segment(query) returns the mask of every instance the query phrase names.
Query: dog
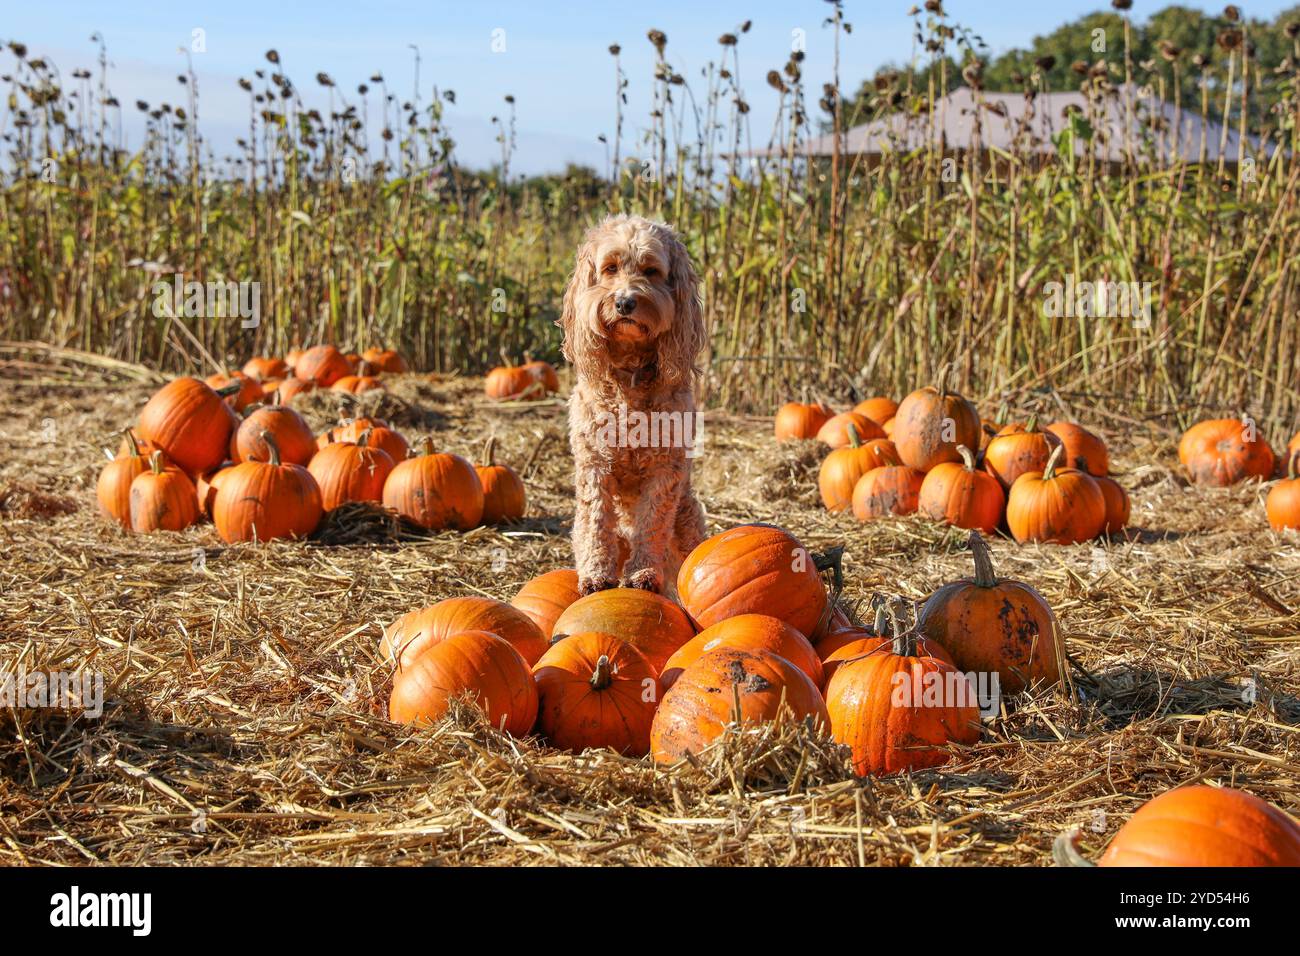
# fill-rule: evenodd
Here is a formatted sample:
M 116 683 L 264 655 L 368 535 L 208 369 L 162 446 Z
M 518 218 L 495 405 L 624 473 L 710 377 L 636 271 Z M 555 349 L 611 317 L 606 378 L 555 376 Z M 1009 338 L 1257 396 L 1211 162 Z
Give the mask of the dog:
M 701 372 L 696 360 L 706 341 L 696 273 L 684 244 L 670 226 L 637 216 L 616 215 L 589 231 L 577 254 L 575 269 L 565 292 L 559 325 L 564 332 L 563 354 L 575 371 L 575 384 L 569 402 L 569 431 L 575 469 L 575 513 L 572 538 L 581 594 L 621 586 L 661 592 L 674 580 L 677 565 L 705 537 L 704 513 L 691 488 L 691 464 L 698 427 L 695 388 Z M 676 429 L 678 440 L 661 441 L 664 429 Z

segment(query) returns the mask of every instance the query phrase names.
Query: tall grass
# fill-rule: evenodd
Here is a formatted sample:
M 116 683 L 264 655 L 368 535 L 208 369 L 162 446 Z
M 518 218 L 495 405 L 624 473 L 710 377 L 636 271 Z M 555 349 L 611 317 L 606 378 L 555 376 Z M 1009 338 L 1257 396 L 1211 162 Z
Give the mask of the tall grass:
M 1250 414 L 1280 430 L 1295 425 L 1300 408 L 1300 301 L 1295 262 L 1300 244 L 1295 67 L 1264 78 L 1241 37 L 1228 30 L 1212 51 L 1173 51 L 1175 82 L 1201 86 L 1202 113 L 1243 131 L 1253 95 L 1263 84 L 1283 93 L 1261 134 L 1282 149 L 1256 154 L 1251 177 L 1210 162 L 1148 167 L 1137 159 L 1160 142 L 1126 145 L 1127 160 L 1114 169 L 1096 160 L 1085 117 L 1062 118 L 1063 147 L 1057 154 L 917 151 L 804 160 L 807 138 L 901 109 L 928 123 L 928 106 L 960 82 L 979 90 L 982 80 L 968 33 L 934 9 L 915 16 L 919 72 L 885 78 L 850 111 L 835 84 L 807 90 L 800 53 L 771 70 L 761 91 L 740 86 L 746 23 L 719 39 L 718 57 L 692 82 L 672 69 L 664 34 L 649 31 L 657 55 L 652 76 L 627 76 L 615 45 L 608 174 L 510 180 L 515 118 L 513 98 L 502 103 L 500 168 L 478 174 L 459 167 L 442 111 L 455 93 L 437 88 L 405 103 L 379 74 L 349 93 L 320 73 L 330 109 L 310 109 L 275 51 L 242 85 L 249 98 L 249 127 L 235 157 L 215 158 L 196 121 L 201 98 L 192 72 L 180 77 L 181 105 L 116 103 L 105 66 L 67 76 L 11 43 L 7 107 L 0 124 L 9 156 L 0 196 L 0 338 L 50 341 L 178 370 L 326 340 L 356 349 L 376 342 L 397 346 L 423 369 L 479 371 L 505 355 L 558 357 L 558 302 L 583 228 L 612 210 L 667 218 L 685 235 L 701 273 L 711 336 L 708 383 L 710 402 L 760 411 L 805 392 L 843 400 L 870 393 L 903 393 L 952 362 L 963 388 L 975 395 L 1055 390 L 1071 399 L 1183 421 L 1206 410 Z M 252 330 L 229 318 L 155 316 L 152 283 L 177 271 L 192 279 L 261 282 L 263 322 Z M 1155 295 L 1150 329 L 1119 319 L 1045 315 L 1043 286 L 1069 273 L 1086 280 L 1150 281 Z M 1156 74 L 1123 47 L 1109 62 L 1086 64 L 1079 81 L 1094 105 Z M 133 153 L 121 149 L 122 112 L 146 112 L 148 139 Z M 625 114 L 624 86 L 648 83 L 654 109 L 642 125 Z M 749 96 L 773 96 L 779 108 L 771 130 L 752 129 Z M 837 36 L 848 26 L 835 4 L 824 28 Z M 960 78 L 945 67 L 954 50 L 968 62 Z M 1022 80 L 1029 91 L 1045 89 L 1037 71 Z

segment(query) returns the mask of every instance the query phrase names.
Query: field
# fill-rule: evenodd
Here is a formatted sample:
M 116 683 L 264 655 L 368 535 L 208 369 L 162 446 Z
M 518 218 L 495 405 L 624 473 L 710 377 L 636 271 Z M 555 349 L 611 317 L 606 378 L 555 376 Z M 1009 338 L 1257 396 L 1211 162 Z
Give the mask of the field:
M 719 864 L 1048 865 L 1057 833 L 1081 826 L 1084 851 L 1093 857 L 1135 808 L 1172 785 L 1201 780 L 1243 788 L 1299 815 L 1300 548 L 1267 529 L 1258 483 L 1220 489 L 1189 487 L 1177 468 L 1176 429 L 1168 419 L 1134 417 L 1048 395 L 1035 410 L 1087 422 L 1110 442 L 1114 470 L 1133 496 L 1133 527 L 1108 543 L 1063 547 L 991 542 L 999 571 L 1037 586 L 1058 614 L 1071 660 L 1071 685 L 1019 700 L 945 768 L 855 781 L 838 749 L 795 725 L 733 734 L 699 760 L 668 771 L 606 753 L 574 756 L 499 735 L 467 712 L 434 728 L 412 732 L 384 719 L 391 674 L 376 649 L 384 625 L 403 612 L 451 595 L 478 593 L 505 599 L 537 572 L 571 564 L 572 471 L 561 401 L 497 407 L 483 400 L 481 378 L 433 374 L 403 375 L 361 401 L 411 435 L 431 434 L 440 447 L 474 457 L 489 433 L 527 481 L 529 516 L 514 527 L 422 536 L 377 522 L 334 522 L 314 541 L 226 547 L 209 525 L 145 536 L 125 534 L 97 516 L 93 485 L 104 454 L 162 378 L 143 367 L 60 350 L 7 351 L 0 407 L 0 643 L 30 670 L 82 663 L 105 672 L 107 704 L 99 720 L 48 711 L 0 710 L 0 864 Z M 815 550 L 844 545 L 845 599 L 852 606 L 881 591 L 921 599 L 940 583 L 970 572 L 962 535 L 914 517 L 865 523 L 825 514 L 815 491 L 820 448 L 772 440 L 770 418 L 713 412 L 706 417 L 707 444 L 694 472 L 712 531 L 756 519 L 784 525 Z M 326 427 L 338 413 L 328 392 L 300 404 L 314 429 Z

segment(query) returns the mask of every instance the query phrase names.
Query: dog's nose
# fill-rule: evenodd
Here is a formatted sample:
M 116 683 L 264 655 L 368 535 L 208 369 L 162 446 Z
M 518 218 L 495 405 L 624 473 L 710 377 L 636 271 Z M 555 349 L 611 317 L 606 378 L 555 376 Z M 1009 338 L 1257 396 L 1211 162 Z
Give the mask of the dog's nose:
M 617 295 L 614 303 L 617 313 L 621 316 L 628 316 L 635 310 L 637 303 L 636 296 L 629 294 Z

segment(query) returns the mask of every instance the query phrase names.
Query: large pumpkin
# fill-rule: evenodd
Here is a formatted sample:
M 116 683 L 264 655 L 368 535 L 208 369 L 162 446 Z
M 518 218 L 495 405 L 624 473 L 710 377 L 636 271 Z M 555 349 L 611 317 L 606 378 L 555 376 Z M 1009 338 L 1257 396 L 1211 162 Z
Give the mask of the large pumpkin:
M 1090 540 L 1100 534 L 1106 521 L 1106 503 L 1103 493 L 1093 478 L 1085 472 L 1070 468 L 1057 468 L 1065 447 L 1061 445 L 1054 449 L 1043 473 L 1031 472 L 1021 475 L 1013 485 L 1008 496 L 1006 523 L 1016 541 L 1054 542 L 1067 544 Z
M 1106 867 L 1300 867 L 1300 826 L 1286 814 L 1252 794 L 1231 788 L 1190 785 L 1167 791 L 1142 805 L 1116 834 L 1097 865 Z M 1079 856 L 1071 844 L 1058 841 L 1057 850 L 1065 850 L 1063 863 L 1091 866 Z
M 141 412 L 136 435 L 164 450 L 171 461 L 191 475 L 209 470 L 225 460 L 231 434 L 238 422 L 236 414 L 223 400 L 223 395 L 196 378 L 180 378 L 165 386 L 151 397 Z M 233 394 L 240 386 L 230 385 L 228 393 Z
M 858 440 L 882 439 L 887 437 L 882 427 L 867 417 L 856 412 L 845 412 L 832 417 L 823 424 L 816 435 L 817 440 L 822 442 L 834 449 L 848 446 L 851 441 L 850 436 L 855 434 Z
M 859 440 L 854 426 L 848 425 L 849 445 L 831 451 L 824 460 L 819 471 L 819 490 L 824 504 L 831 513 L 838 513 L 851 507 L 853 489 L 860 478 L 875 467 L 900 464 L 894 444 L 886 438 L 875 439 L 863 444 Z
M 502 366 L 491 369 L 485 379 L 485 392 L 488 397 L 495 400 L 512 400 L 539 399 L 545 396 L 546 390 L 544 383 L 534 376 L 533 372 L 522 366 Z
M 526 661 L 513 646 L 493 633 L 482 631 L 468 631 L 453 635 L 429 649 L 395 675 L 389 705 L 389 719 L 402 723 L 430 723 L 445 715 L 452 699 L 468 699 L 483 711 L 490 724 L 518 737 L 528 735 L 536 720 L 538 703 L 536 686 Z
M 554 631 L 554 625 L 564 610 L 574 603 L 582 596 L 578 586 L 577 570 L 570 568 L 563 568 L 541 574 L 524 584 L 509 603 L 532 619 L 549 643 Z
M 542 384 L 547 393 L 557 392 L 559 388 L 559 380 L 557 370 L 549 363 L 542 360 L 527 359 L 521 367 Z
M 1033 471 L 1042 472 L 1045 468 L 1054 446 L 1061 441 L 1051 432 L 1038 429 L 1036 415 L 1025 426 L 1013 425 L 1004 427 L 988 443 L 984 451 L 984 469 L 999 482 L 1005 492 L 1021 474 Z
M 1063 461 L 1068 465 L 1094 476 L 1104 476 L 1109 474 L 1109 463 L 1108 450 L 1104 441 L 1082 426 L 1064 421 L 1052 423 L 1045 430 L 1055 436 L 1065 447 Z
M 132 480 L 129 490 L 129 510 L 131 530 L 143 533 L 159 530 L 183 530 L 198 519 L 198 503 L 193 483 L 184 472 L 172 465 L 165 465 L 163 452 L 156 450 L 150 456 L 148 469 L 139 474 Z
M 517 473 L 507 465 L 495 463 L 495 437 L 487 439 L 484 454 L 484 465 L 474 466 L 483 489 L 484 503 L 482 523 L 492 525 L 521 519 L 526 511 L 526 491 L 523 481 Z
M 729 724 L 750 725 L 791 717 L 795 720 L 809 719 L 823 728 L 830 725 L 823 697 L 808 676 L 788 660 L 766 651 L 749 651 L 733 648 L 719 648 L 702 656 L 683 671 L 661 701 L 651 728 L 651 749 L 656 763 L 672 764 L 689 754 L 699 754 L 722 735 Z
M 676 582 L 682 605 L 701 630 L 727 618 L 748 612 L 775 616 L 806 636 L 818 634 L 828 602 L 827 593 L 811 555 L 791 533 L 769 525 L 745 525 L 714 535 L 697 546 L 683 562 Z
M 121 451 L 103 467 L 97 480 L 96 493 L 101 514 L 119 524 L 127 530 L 131 530 L 130 501 L 131 484 L 136 477 L 150 469 L 149 460 L 140 454 L 140 449 L 131 429 L 124 429 L 124 438 L 127 448 L 125 452 Z
M 403 374 L 409 371 L 408 365 L 404 358 L 397 352 L 391 349 L 380 349 L 376 347 L 370 347 L 363 352 L 361 358 L 377 371 L 388 374 Z
M 1269 492 L 1265 502 L 1267 518 L 1272 528 L 1279 531 L 1300 528 L 1300 478 L 1297 473 L 1297 463 L 1300 458 L 1300 450 L 1292 453 L 1288 465 L 1288 474 L 1286 478 L 1277 482 Z
M 815 650 L 804 635 L 778 619 L 763 614 L 742 614 L 719 622 L 702 631 L 679 648 L 667 661 L 661 673 L 661 679 L 665 689 L 672 686 L 685 668 L 689 666 L 705 654 L 722 647 L 738 648 L 745 650 L 765 650 L 783 657 L 803 670 L 819 688 L 823 683 L 821 662 Z
M 908 395 L 899 405 L 891 435 L 903 463 L 922 472 L 927 472 L 936 465 L 946 461 L 959 462 L 961 458 L 956 446 L 979 447 L 981 433 L 980 420 L 976 407 L 959 394 L 947 391 L 948 368 L 944 366 L 937 386 L 927 386 Z
M 998 674 L 1001 691 L 1014 694 L 1031 685 L 1055 685 L 1060 678 L 1063 658 L 1059 652 L 1060 634 L 1054 614 L 1044 598 L 1029 584 L 996 577 L 988 547 L 978 532 L 971 531 L 969 542 L 975 566 L 974 578 L 964 578 L 940 587 L 924 602 L 917 620 L 916 631 L 943 646 L 951 655 L 959 671 Z
M 891 643 L 840 665 L 826 687 L 826 700 L 834 739 L 850 748 L 854 772 L 861 776 L 936 766 L 947 762 L 950 756 L 946 746 L 951 741 L 973 745 L 980 737 L 979 713 L 976 690 L 967 677 L 940 659 L 918 653 L 916 632 L 897 633 Z
M 364 443 L 367 447 L 382 448 L 397 464 L 409 458 L 410 450 L 406 439 L 383 419 L 368 417 L 362 417 L 344 421 L 317 437 L 317 449 L 323 448 L 331 442 L 350 442 L 359 444 Z
M 1005 506 L 1005 496 L 997 479 L 977 469 L 972 451 L 962 444 L 958 449 L 964 464 L 945 462 L 935 466 L 925 477 L 918 492 L 917 510 L 930 519 L 965 529 L 977 529 L 990 533 L 995 532 L 1001 523 Z
M 558 640 L 567 635 L 588 632 L 609 633 L 634 646 L 645 655 L 657 673 L 661 672 L 670 656 L 695 635 L 695 629 L 684 611 L 668 599 L 649 591 L 633 588 L 613 588 L 586 595 L 569 605 L 556 619 L 552 633 L 552 640 Z
M 305 419 L 296 411 L 284 405 L 265 405 L 251 412 L 241 423 L 230 439 L 229 459 L 236 463 L 251 460 L 265 462 L 270 460 L 270 449 L 263 435 L 268 434 L 273 437 L 283 462 L 306 466 L 312 459 L 317 450 L 315 436 Z
M 655 669 L 639 650 L 614 635 L 591 632 L 567 636 L 551 646 L 533 668 L 539 699 L 537 730 L 557 748 L 575 751 L 601 746 L 629 756 L 642 756 L 649 752 L 651 724 L 662 692 Z
M 926 475 L 917 469 L 904 465 L 878 467 L 866 473 L 855 486 L 852 499 L 852 508 L 855 517 L 864 521 L 891 515 L 907 515 L 915 513 L 918 508 L 920 491 Z
M 823 403 L 809 403 L 789 402 L 782 406 L 775 416 L 774 432 L 776 440 L 812 439 L 816 437 L 820 429 L 835 413 Z
M 482 484 L 472 465 L 462 457 L 452 454 L 435 452 L 432 440 L 425 438 L 424 453 L 399 462 L 389 475 L 384 487 L 383 504 L 428 529 L 437 530 L 452 528 L 463 531 L 477 527 L 482 520 L 484 509 L 484 494 Z
M 291 374 L 291 370 L 285 361 L 279 358 L 258 356 L 247 360 L 241 371 L 250 378 L 263 383 L 272 379 L 285 379 Z
M 323 512 L 319 488 L 309 471 L 300 465 L 282 462 L 273 436 L 264 432 L 262 436 L 268 447 L 270 462 L 250 460 L 234 466 L 223 477 L 213 505 L 213 523 L 225 542 L 248 541 L 263 542 L 282 537 L 304 537 L 312 533 L 320 522 Z
M 446 599 L 433 605 L 404 614 L 386 628 L 380 644 L 381 655 L 388 661 L 395 661 L 399 667 L 407 667 L 426 650 L 452 635 L 463 631 L 480 630 L 495 634 L 514 646 L 530 666 L 540 658 L 548 646 L 548 641 L 529 617 L 509 604 L 489 598 L 477 596 L 463 596 Z
M 352 369 L 345 355 L 332 345 L 319 345 L 305 350 L 294 364 L 294 374 L 297 378 L 314 382 L 316 386 L 326 388 L 332 386 L 337 380 L 350 373 Z
M 363 444 L 331 443 L 311 457 L 308 469 L 320 489 L 322 505 L 327 512 L 347 502 L 367 501 L 382 502 L 384 484 L 395 465 L 389 455 L 381 449 L 369 447 Z
M 1272 476 L 1275 465 L 1273 453 L 1267 441 L 1255 429 L 1255 425 L 1232 419 L 1220 419 L 1201 422 L 1187 430 L 1180 442 L 1178 451 L 1180 460 L 1192 481 L 1197 484 L 1224 487 L 1250 478 L 1267 479 Z

